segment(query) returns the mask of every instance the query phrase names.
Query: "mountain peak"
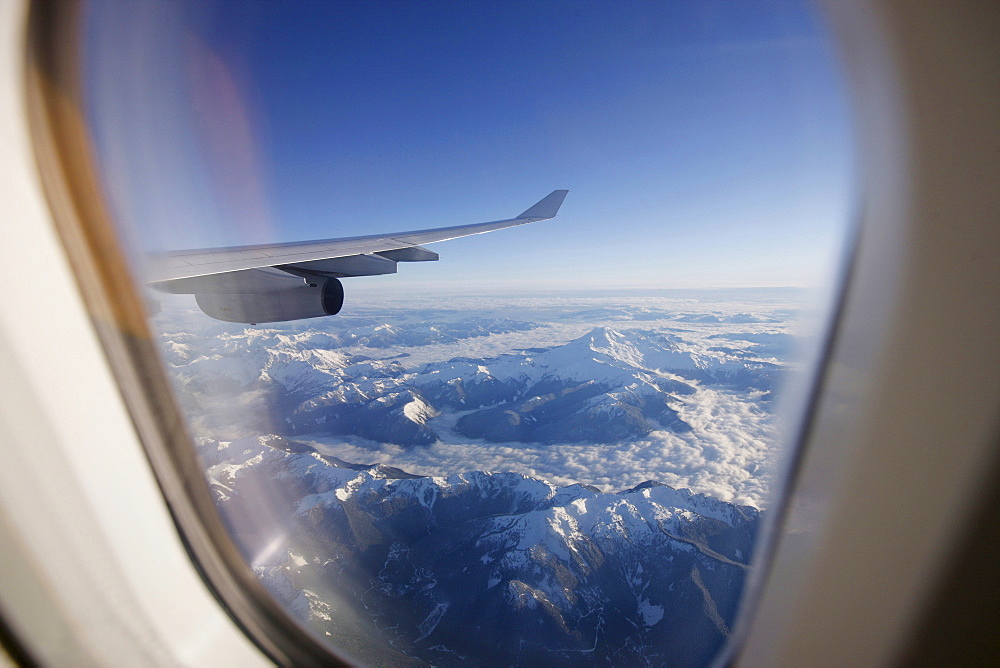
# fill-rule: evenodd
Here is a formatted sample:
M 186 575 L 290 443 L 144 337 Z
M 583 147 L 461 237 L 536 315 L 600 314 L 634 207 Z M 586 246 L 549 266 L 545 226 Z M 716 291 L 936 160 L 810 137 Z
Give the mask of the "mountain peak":
M 633 367 L 642 367 L 643 355 L 627 335 L 607 327 L 596 327 L 586 334 L 567 344 L 564 348 L 574 351 L 578 351 L 582 348 L 589 349 L 595 353 L 602 354 Z
M 596 327 L 578 340 L 585 340 L 594 343 L 607 344 L 620 342 L 626 337 L 620 332 L 611 328 L 600 326 L 602 327 Z
M 623 495 L 633 493 L 644 489 L 648 489 L 656 487 L 665 487 L 672 490 L 675 488 L 662 482 L 651 480 L 647 480 L 631 488 L 624 490 L 618 493 Z

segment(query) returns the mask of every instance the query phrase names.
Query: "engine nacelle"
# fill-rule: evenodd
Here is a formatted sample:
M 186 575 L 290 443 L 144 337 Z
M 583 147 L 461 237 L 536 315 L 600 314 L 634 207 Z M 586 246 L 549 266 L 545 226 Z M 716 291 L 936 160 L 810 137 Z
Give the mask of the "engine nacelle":
M 232 293 L 228 294 L 210 293 L 196 293 L 197 303 L 204 313 L 216 319 L 229 322 L 251 324 L 286 321 L 334 315 L 341 310 L 345 298 L 342 283 L 337 278 L 323 278 L 312 284 L 303 284 L 290 288 L 253 294 Z

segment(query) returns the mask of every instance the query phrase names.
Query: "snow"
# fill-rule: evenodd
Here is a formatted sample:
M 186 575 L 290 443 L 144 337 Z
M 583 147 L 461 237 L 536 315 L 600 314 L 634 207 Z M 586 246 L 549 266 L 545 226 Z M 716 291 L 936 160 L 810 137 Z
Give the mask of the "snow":
M 792 342 L 788 316 L 796 302 L 767 294 L 755 303 L 740 295 L 722 298 L 625 297 L 464 298 L 372 304 L 365 323 L 338 318 L 263 327 L 238 327 L 208 321 L 197 312 L 164 312 L 157 317 L 165 350 L 181 394 L 190 397 L 194 433 L 228 441 L 245 435 L 289 428 L 283 416 L 269 426 L 268 382 L 306 396 L 300 407 L 379 400 L 398 392 L 405 398 L 394 405 L 402 418 L 429 429 L 442 440 L 425 447 L 403 449 L 354 437 L 310 439 L 329 453 L 350 461 L 390 464 L 415 473 L 443 476 L 474 469 L 515 470 L 562 487 L 579 480 L 609 493 L 651 478 L 741 503 L 763 506 L 771 476 L 777 430 L 759 393 L 710 386 L 711 378 L 727 379 L 761 364 L 761 354 L 772 360 Z M 453 429 L 457 414 L 441 409 L 420 392 L 432 382 L 470 386 L 482 382 L 541 381 L 547 378 L 606 384 L 618 391 L 641 396 L 662 396 L 659 384 L 671 379 L 688 383 L 692 393 L 673 395 L 669 404 L 694 429 L 687 434 L 658 431 L 625 443 L 577 444 L 486 443 L 458 436 Z M 213 453 L 210 473 L 220 493 L 258 461 L 232 452 Z M 317 412 L 316 427 L 332 422 Z M 511 315 L 511 321 L 493 317 L 496 311 Z M 613 407 L 594 397 L 593 406 Z
M 427 404 L 419 399 L 416 399 L 404 405 L 403 410 L 404 415 L 410 420 L 418 424 L 423 424 L 437 413 Z
M 638 611 L 644 622 L 647 627 L 652 627 L 662 620 L 664 614 L 664 610 L 663 606 L 657 605 L 652 605 L 647 599 L 638 599 Z
M 426 618 L 417 626 L 421 634 L 414 642 L 419 642 L 431 634 L 438 624 L 450 605 L 444 602 L 438 602 L 436 606 Z

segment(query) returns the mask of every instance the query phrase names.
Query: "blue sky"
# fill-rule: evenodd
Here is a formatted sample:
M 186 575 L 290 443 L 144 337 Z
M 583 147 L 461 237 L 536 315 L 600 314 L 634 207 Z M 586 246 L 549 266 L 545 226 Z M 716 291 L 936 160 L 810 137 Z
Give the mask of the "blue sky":
M 358 288 L 397 290 L 444 286 L 533 288 L 694 287 L 811 284 L 835 262 L 853 202 L 849 115 L 832 45 L 813 7 L 802 2 L 709 2 L 183 3 L 92 4 L 86 49 L 93 127 L 115 211 L 146 249 L 185 248 L 326 238 L 494 220 L 513 216 L 556 187 L 572 190 L 557 220 L 435 245 L 441 262 L 401 266 L 399 276 L 347 280 Z

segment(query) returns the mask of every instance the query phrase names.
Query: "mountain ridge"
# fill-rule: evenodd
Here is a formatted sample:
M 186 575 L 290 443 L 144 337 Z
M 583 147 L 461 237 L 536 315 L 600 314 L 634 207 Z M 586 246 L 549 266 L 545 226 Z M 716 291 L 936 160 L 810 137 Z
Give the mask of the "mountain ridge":
M 324 634 L 367 626 L 370 651 L 388 642 L 395 652 L 435 665 L 468 665 L 469 657 L 491 657 L 486 662 L 598 665 L 606 661 L 659 660 L 691 666 L 709 658 L 726 638 L 749 564 L 761 511 L 650 481 L 611 493 L 579 484 L 560 487 L 521 473 L 474 471 L 442 477 L 417 476 L 389 467 L 349 463 L 322 454 L 306 444 L 272 436 L 227 443 L 204 441 L 201 449 L 218 453 L 210 472 L 220 504 L 232 520 L 243 550 L 266 585 Z M 242 492 L 277 482 L 285 492 L 262 519 L 259 507 L 241 507 L 256 496 Z M 276 520 L 289 538 L 282 551 L 268 551 Z

